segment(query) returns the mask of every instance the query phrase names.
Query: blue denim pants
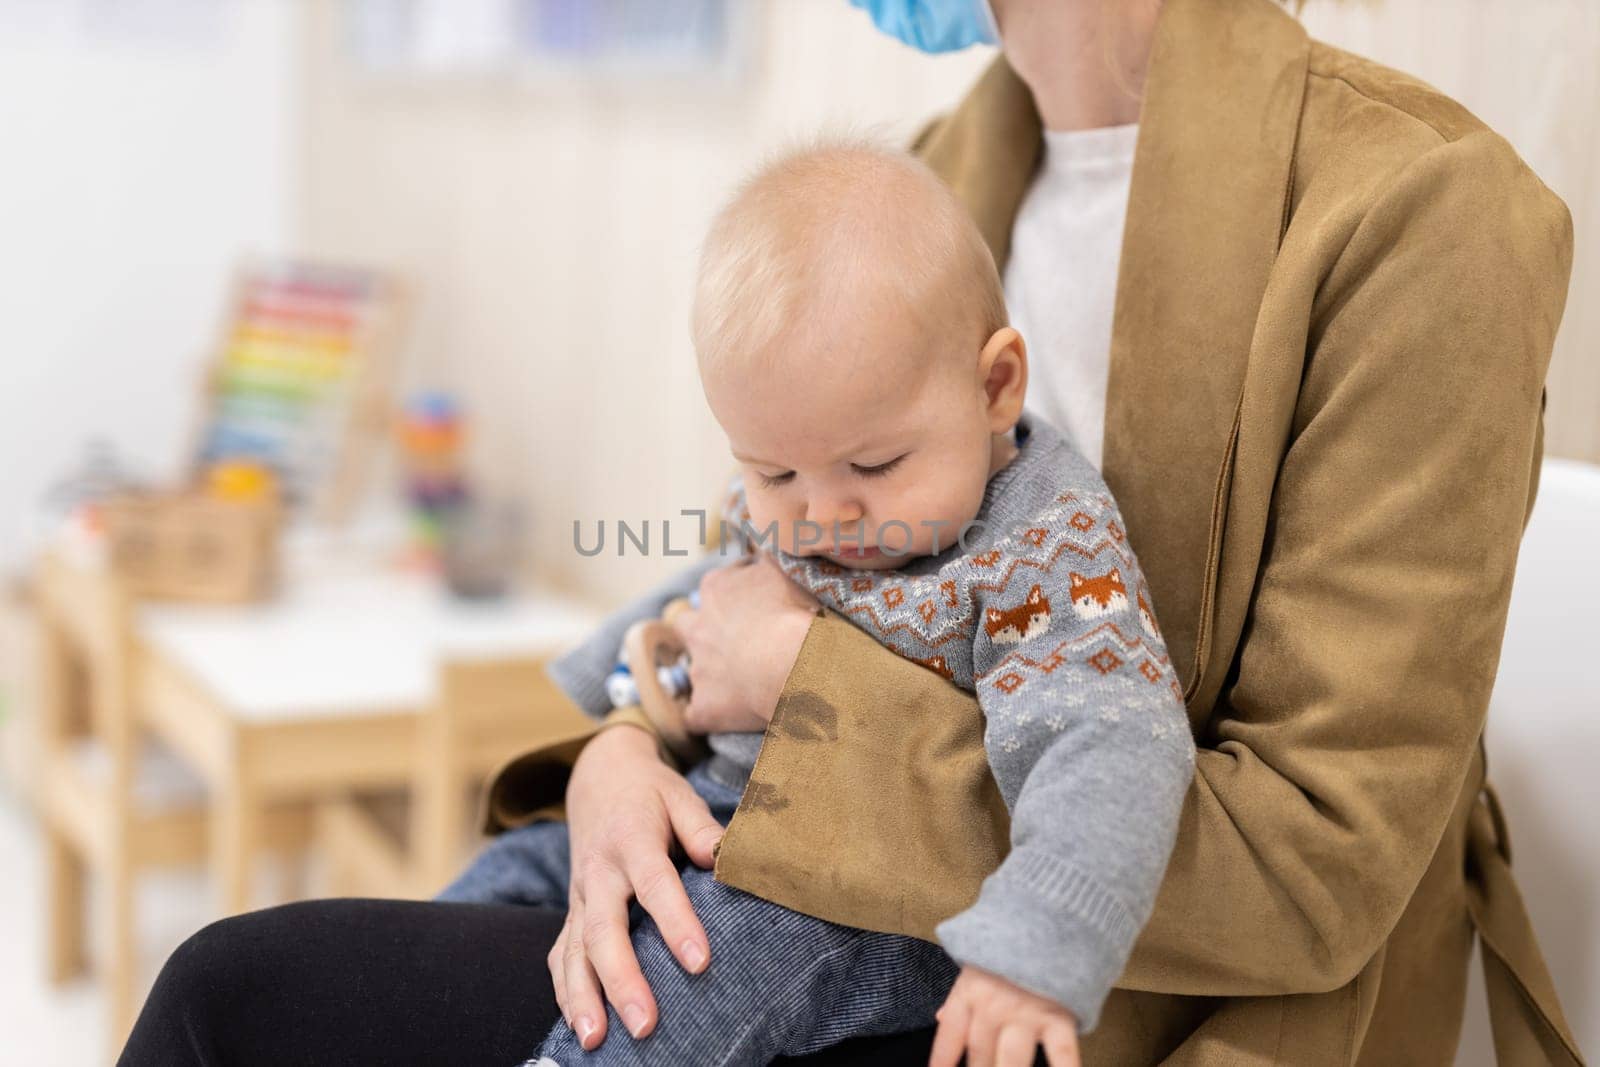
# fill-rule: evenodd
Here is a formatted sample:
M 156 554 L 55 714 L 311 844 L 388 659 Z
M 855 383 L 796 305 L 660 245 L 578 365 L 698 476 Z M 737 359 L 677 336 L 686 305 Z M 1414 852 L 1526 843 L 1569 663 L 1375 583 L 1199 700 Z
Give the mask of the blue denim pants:
M 686 973 L 671 953 L 653 920 L 635 903 L 630 913 L 633 946 L 659 1009 L 656 1029 L 643 1040 L 632 1039 L 612 1006 L 607 1005 L 607 1037 L 596 1050 L 585 1052 L 566 1021 L 558 1021 L 538 1053 L 565 1067 L 583 1064 L 764 1065 L 777 1055 L 805 1055 L 851 1037 L 893 1033 L 930 1026 L 958 974 L 958 965 L 938 946 L 915 938 L 862 931 L 800 914 L 715 881 L 711 873 L 687 862 L 681 870 L 685 889 L 710 941 L 710 964 L 699 976 Z M 437 899 L 452 901 L 535 904 L 565 908 L 570 866 L 567 824 L 543 821 L 503 833 Z M 687 779 L 723 826 L 730 820 L 742 793 L 717 774 L 716 756 L 690 770 Z

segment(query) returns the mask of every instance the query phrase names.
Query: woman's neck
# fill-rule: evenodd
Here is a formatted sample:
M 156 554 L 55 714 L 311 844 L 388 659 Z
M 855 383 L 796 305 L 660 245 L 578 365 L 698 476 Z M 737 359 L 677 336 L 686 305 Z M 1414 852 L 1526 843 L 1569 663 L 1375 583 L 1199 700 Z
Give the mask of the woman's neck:
M 1006 57 L 1023 81 L 1029 86 L 1046 129 L 1068 131 L 1136 123 L 1161 0 L 993 0 Z

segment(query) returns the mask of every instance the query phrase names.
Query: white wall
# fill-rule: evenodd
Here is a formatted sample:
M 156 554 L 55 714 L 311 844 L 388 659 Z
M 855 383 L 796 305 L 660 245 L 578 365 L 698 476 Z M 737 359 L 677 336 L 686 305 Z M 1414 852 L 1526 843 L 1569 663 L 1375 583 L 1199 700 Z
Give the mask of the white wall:
M 1575 231 L 1575 256 L 1567 306 L 1547 377 L 1546 454 L 1600 462 L 1600 296 L 1600 61 L 1600 4 L 1592 0 L 1308 0 L 1301 18 L 1313 36 L 1415 75 L 1451 95 L 1508 140 L 1536 173 L 1570 207 Z
M 421 298 L 408 381 L 456 388 L 471 412 L 475 472 L 493 491 L 522 497 L 532 506 L 535 565 L 547 576 L 614 600 L 682 562 L 662 556 L 582 559 L 572 549 L 571 520 L 652 520 L 659 549 L 659 519 L 713 500 L 733 465 L 700 392 L 687 330 L 689 294 L 698 246 L 711 215 L 733 184 L 773 147 L 824 128 L 875 126 L 897 140 L 958 99 L 993 52 L 983 49 L 931 60 L 875 32 L 866 16 L 842 0 L 747 0 L 760 15 L 750 76 L 733 86 L 543 82 L 524 86 L 443 79 L 398 82 L 364 75 L 343 56 L 338 4 L 319 0 L 308 28 L 308 132 L 299 236 L 315 253 L 398 268 L 415 278 Z
M 89 436 L 105 437 L 154 477 L 173 473 L 189 433 L 201 356 L 214 338 L 230 267 L 243 250 L 279 251 L 287 245 L 298 139 L 294 104 L 298 3 L 274 0 L 0 0 L 0 535 L 0 575 L 26 561 L 36 501 L 76 461 Z

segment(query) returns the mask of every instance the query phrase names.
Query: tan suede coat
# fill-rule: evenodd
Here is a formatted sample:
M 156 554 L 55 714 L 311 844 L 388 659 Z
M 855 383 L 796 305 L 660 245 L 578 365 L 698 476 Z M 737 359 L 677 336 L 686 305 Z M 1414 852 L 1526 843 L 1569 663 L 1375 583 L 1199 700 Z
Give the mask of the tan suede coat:
M 1498 135 L 1428 85 L 1314 41 L 1270 0 L 1166 0 L 1145 92 L 1117 290 L 1103 465 L 1144 565 L 1201 751 L 1158 906 L 1084 1050 L 1086 1064 L 1449 1064 L 1457 1040 L 1474 929 L 1483 937 L 1501 1063 L 1579 1062 L 1509 871 L 1507 835 L 1486 782 L 1481 740 L 1522 529 L 1534 497 L 1542 448 L 1542 383 L 1566 294 L 1572 242 L 1569 214 Z M 799 910 L 862 927 L 930 936 L 933 922 L 967 905 L 1006 848 L 1006 815 L 984 761 L 981 718 L 972 698 L 885 649 L 836 615 L 814 622 L 780 702 L 750 785 L 717 855 L 718 879 Z M 1002 60 L 915 147 L 968 204 L 1001 264 L 1040 150 L 1039 120 L 1026 88 Z M 488 794 L 490 829 L 521 822 L 560 785 L 547 752 L 510 764 Z

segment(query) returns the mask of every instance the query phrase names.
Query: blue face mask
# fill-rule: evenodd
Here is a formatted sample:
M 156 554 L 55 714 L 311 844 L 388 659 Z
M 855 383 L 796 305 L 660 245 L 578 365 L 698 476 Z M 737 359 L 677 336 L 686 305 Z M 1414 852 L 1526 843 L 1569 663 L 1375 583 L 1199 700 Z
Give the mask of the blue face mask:
M 960 50 L 975 44 L 999 44 L 998 33 L 989 0 L 849 0 L 852 5 L 868 12 L 879 30 L 924 53 L 940 53 Z

